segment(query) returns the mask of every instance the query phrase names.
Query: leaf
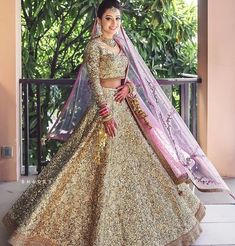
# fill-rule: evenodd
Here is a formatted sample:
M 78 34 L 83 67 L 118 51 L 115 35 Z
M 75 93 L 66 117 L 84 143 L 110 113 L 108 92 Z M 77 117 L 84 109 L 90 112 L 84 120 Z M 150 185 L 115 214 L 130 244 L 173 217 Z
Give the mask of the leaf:
M 76 77 L 78 65 L 81 63 L 82 59 L 83 50 L 89 38 L 89 32 L 92 26 L 97 7 L 101 0 L 84 0 L 80 1 L 72 0 L 61 0 L 58 5 L 57 1 L 35 0 L 23 0 L 27 14 L 30 16 L 30 25 L 27 25 L 24 14 L 22 17 L 22 58 L 23 76 L 27 78 L 47 78 Z M 188 73 L 195 73 L 197 66 L 197 41 L 196 37 L 197 29 L 197 17 L 196 8 L 185 5 L 183 0 L 155 0 L 151 1 L 143 0 L 128 0 L 123 2 L 124 10 L 122 17 L 122 24 L 137 49 L 154 74 L 163 77 L 174 77 L 179 73 L 186 71 Z M 46 134 L 49 126 L 53 120 L 49 115 L 53 113 L 56 115 L 71 91 L 71 87 L 54 86 L 49 88 L 41 88 L 42 92 L 41 103 L 43 134 Z M 53 57 L 55 53 L 60 33 L 61 20 L 64 19 L 63 30 L 63 34 L 67 33 L 78 13 L 78 22 L 71 34 L 67 39 L 62 42 L 55 60 L 56 66 L 53 71 L 51 65 Z M 35 99 L 30 98 L 29 106 L 30 118 L 30 131 L 32 138 L 36 136 L 35 120 L 36 118 L 35 103 Z M 43 149 L 43 158 L 46 159 L 51 157 L 60 144 L 52 141 Z M 172 97 L 174 97 L 173 104 L 178 110 L 180 104 L 178 88 L 174 88 Z M 35 139 L 33 139 L 30 149 L 31 162 L 36 163 L 36 151 Z M 39 19 L 39 14 L 43 7 L 43 12 Z M 36 93 L 34 86 L 31 93 Z
M 41 10 L 44 4 L 44 3 L 42 0 L 39 4 L 39 5 L 33 15 L 33 16 L 35 19 Z

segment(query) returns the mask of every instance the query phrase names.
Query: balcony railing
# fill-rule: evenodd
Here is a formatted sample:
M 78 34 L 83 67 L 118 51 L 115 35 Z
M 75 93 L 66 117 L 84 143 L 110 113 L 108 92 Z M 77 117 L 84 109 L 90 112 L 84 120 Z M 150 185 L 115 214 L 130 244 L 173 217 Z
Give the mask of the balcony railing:
M 63 86 L 68 86 L 72 88 L 75 80 L 71 79 L 20 79 L 20 83 L 22 84 L 22 98 L 23 108 L 22 106 L 23 114 L 23 137 L 22 141 L 23 151 L 23 162 L 25 167 L 23 175 L 29 176 L 29 142 L 30 138 L 29 133 L 30 129 L 29 128 L 29 100 L 31 99 L 29 96 L 29 85 L 35 85 L 36 87 L 36 95 L 36 110 L 37 144 L 36 150 L 37 162 L 37 170 L 39 174 L 43 166 L 47 164 L 42 158 L 42 137 L 41 114 L 41 90 L 42 86 L 53 86 L 55 85 L 65 87 Z M 185 74 L 181 74 L 182 78 L 161 79 L 157 79 L 161 87 L 178 85 L 180 93 L 180 108 L 179 112 L 184 121 L 187 125 L 196 139 L 197 137 L 197 96 L 197 83 L 201 83 L 201 79 L 196 75 Z

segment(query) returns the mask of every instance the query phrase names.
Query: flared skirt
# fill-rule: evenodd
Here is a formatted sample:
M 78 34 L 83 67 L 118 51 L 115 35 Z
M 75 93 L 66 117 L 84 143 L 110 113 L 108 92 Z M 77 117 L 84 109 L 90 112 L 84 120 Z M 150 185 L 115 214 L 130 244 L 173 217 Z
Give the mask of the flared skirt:
M 185 183 L 178 185 L 174 183 L 162 165 L 160 160 L 142 133 L 136 122 L 126 101 L 119 103 L 114 100 L 116 89 L 108 88 L 103 88 L 106 99 L 110 106 L 117 124 L 116 136 L 112 138 L 105 133 L 102 121 L 99 116 L 96 104 L 91 104 L 80 123 L 71 136 L 62 146 L 51 161 L 28 187 L 3 218 L 3 222 L 11 232 L 9 242 L 13 245 L 74 246 L 173 246 L 187 246 L 194 242 L 201 232 L 200 222 L 205 213 L 205 207 Z

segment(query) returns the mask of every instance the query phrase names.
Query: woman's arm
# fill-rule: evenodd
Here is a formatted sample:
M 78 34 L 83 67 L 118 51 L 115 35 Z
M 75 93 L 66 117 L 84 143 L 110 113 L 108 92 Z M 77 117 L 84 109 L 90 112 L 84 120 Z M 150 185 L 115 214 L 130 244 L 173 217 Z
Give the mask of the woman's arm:
M 84 56 L 85 62 L 87 66 L 89 79 L 90 79 L 90 85 L 95 97 L 96 102 L 98 106 L 98 107 L 102 107 L 103 105 L 107 104 L 105 99 L 101 84 L 100 83 L 100 74 L 99 70 L 100 54 L 100 50 L 96 43 L 90 41 L 87 46 L 85 50 Z
M 113 137 L 115 136 L 115 128 L 117 128 L 117 125 L 114 119 L 111 111 L 109 108 L 104 95 L 102 87 L 100 83 L 100 73 L 99 69 L 100 57 L 100 50 L 96 43 L 92 41 L 90 41 L 87 46 L 85 50 L 84 57 L 85 64 L 87 65 L 88 74 L 92 91 L 93 91 L 96 102 L 99 108 L 99 113 L 102 118 L 104 125 L 106 133 L 110 136 Z

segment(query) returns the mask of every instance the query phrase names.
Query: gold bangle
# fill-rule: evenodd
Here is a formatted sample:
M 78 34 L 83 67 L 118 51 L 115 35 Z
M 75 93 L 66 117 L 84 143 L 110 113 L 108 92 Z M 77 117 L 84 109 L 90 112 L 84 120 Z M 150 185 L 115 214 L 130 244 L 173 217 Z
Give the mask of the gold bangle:
M 103 123 L 104 122 L 108 121 L 113 118 L 112 114 L 111 114 L 107 116 L 103 118 L 102 119 Z
M 132 92 L 132 88 L 128 82 L 127 85 L 127 86 L 129 90 L 129 94 L 130 93 Z
M 102 107 L 107 106 L 107 102 L 105 101 L 104 101 L 100 103 L 99 108 L 104 108 Z
M 129 93 L 133 93 L 134 89 L 133 85 L 129 82 L 126 83 L 129 89 Z

